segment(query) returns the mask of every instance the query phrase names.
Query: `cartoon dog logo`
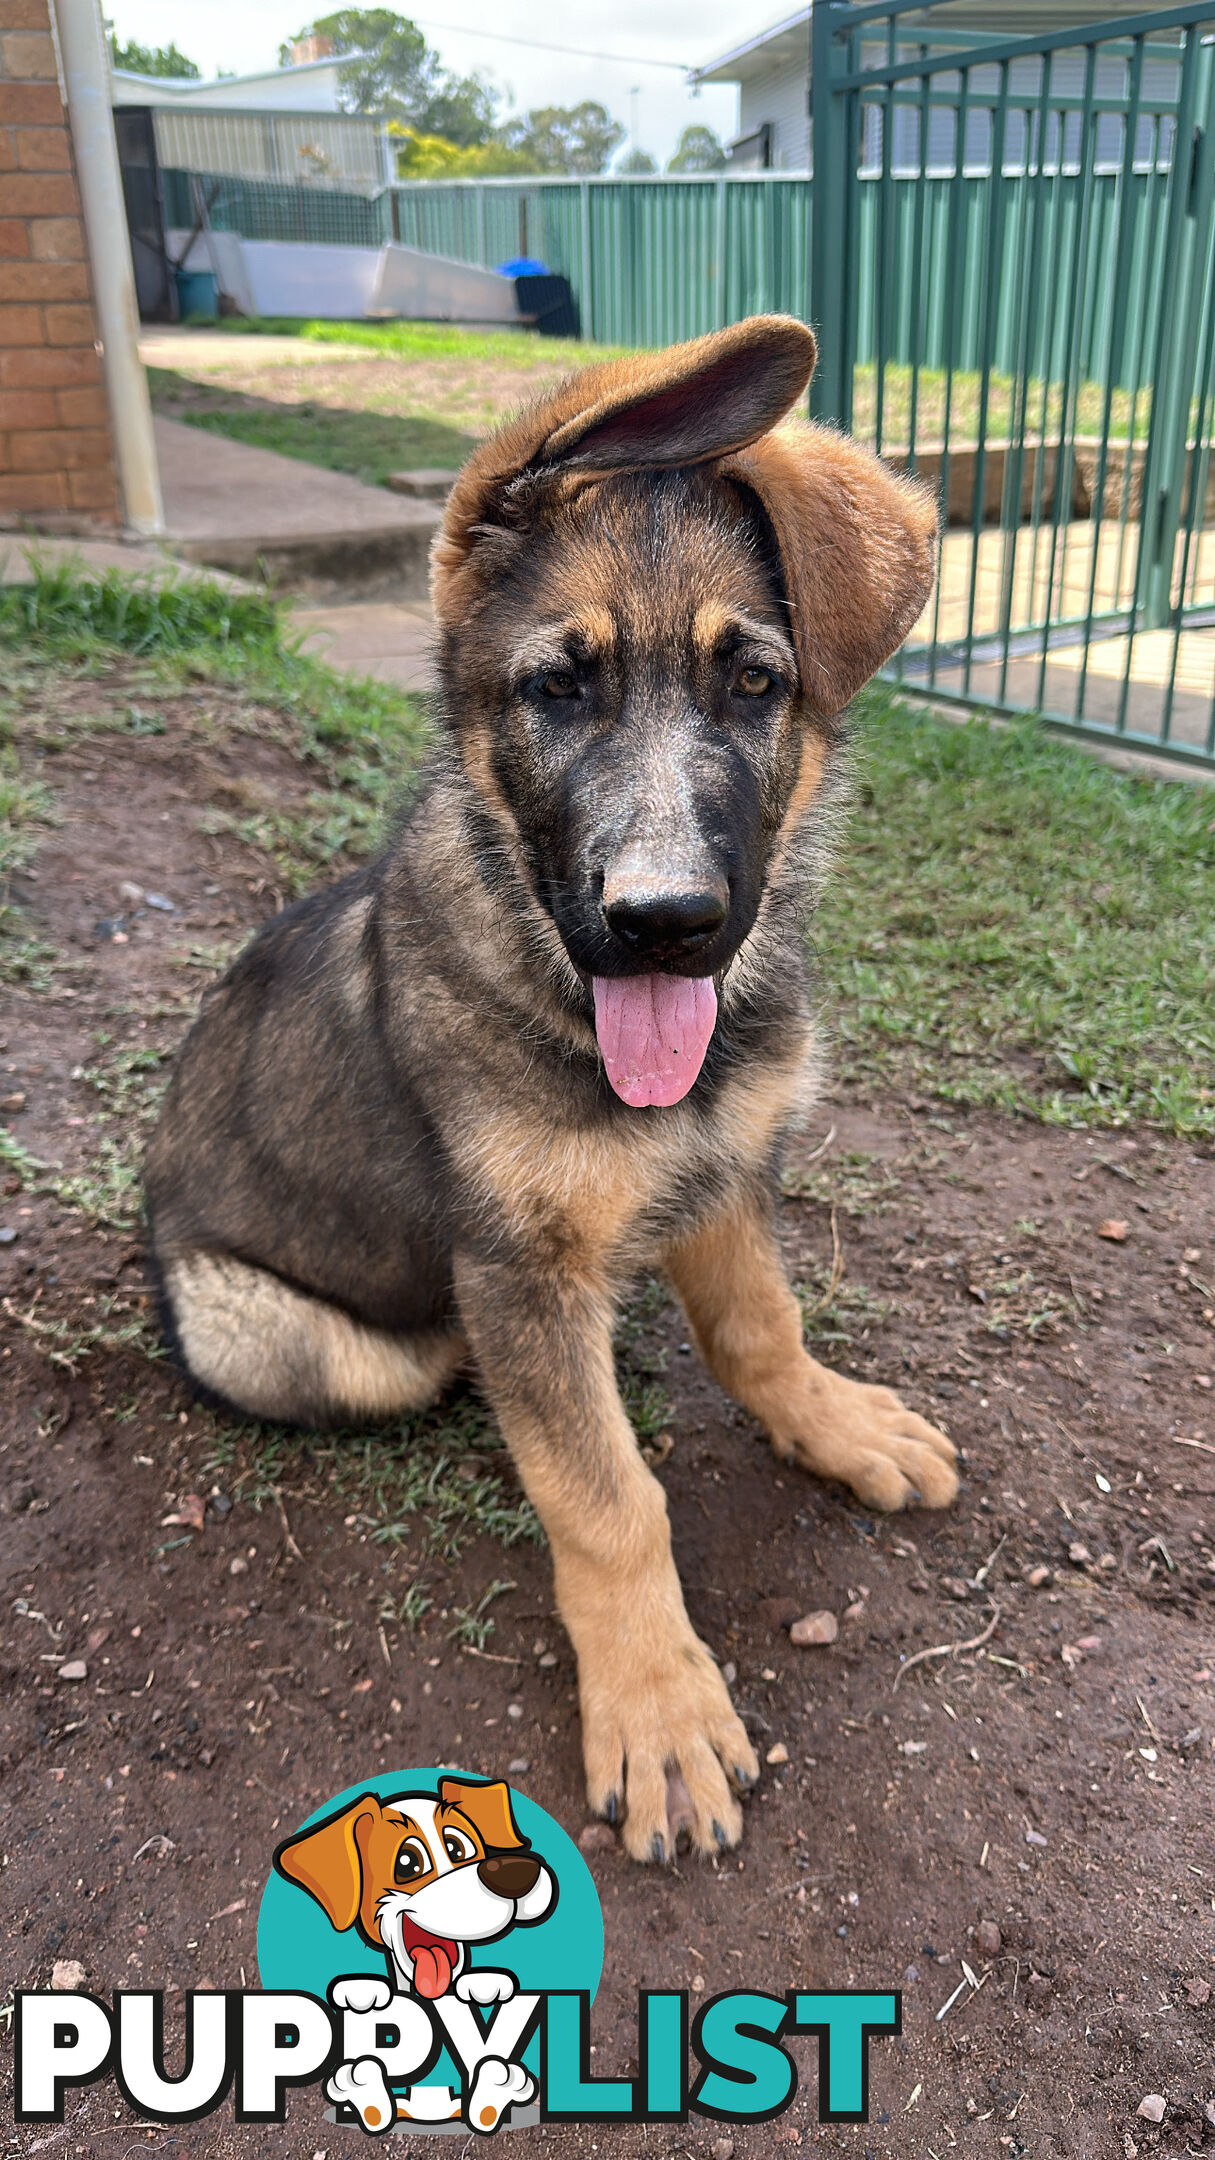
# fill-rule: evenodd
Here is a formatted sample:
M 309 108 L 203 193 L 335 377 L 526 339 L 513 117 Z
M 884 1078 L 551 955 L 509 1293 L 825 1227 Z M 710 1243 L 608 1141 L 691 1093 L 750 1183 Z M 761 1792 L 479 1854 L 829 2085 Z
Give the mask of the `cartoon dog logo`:
M 405 1792 L 384 1800 L 368 1791 L 330 1818 L 287 1839 L 274 1856 L 276 1870 L 319 1902 L 334 1930 L 356 1932 L 386 1956 L 389 1982 L 365 1975 L 340 1978 L 330 1988 L 330 2000 L 339 2011 L 371 2017 L 423 2002 L 449 2008 L 452 1996 L 460 2005 L 501 2005 L 517 1994 L 517 1977 L 508 1971 L 468 1966 L 468 1946 L 498 1940 L 513 1928 L 545 1919 L 557 1903 L 556 1876 L 516 1828 L 507 1784 L 442 1776 L 437 1793 Z M 399 2120 L 431 2123 L 462 2118 L 465 2108 L 449 2086 L 410 2084 L 402 2094 L 391 2092 L 379 2056 L 368 2054 L 341 2063 L 325 2083 L 329 2099 L 353 2107 L 366 2130 L 381 2134 Z M 482 2052 L 469 2090 L 466 2120 L 478 2131 L 494 2131 L 508 2108 L 531 2100 L 536 2082 L 519 2063 Z

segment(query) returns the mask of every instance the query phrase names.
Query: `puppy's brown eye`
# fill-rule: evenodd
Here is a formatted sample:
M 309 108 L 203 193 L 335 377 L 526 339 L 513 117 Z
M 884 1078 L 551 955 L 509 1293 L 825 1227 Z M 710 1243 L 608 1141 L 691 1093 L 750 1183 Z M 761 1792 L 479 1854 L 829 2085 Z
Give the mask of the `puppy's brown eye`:
M 736 688 L 744 694 L 750 696 L 762 696 L 772 688 L 772 678 L 766 670 L 756 667 L 741 669 L 736 679 Z
M 429 1871 L 429 1858 L 414 1841 L 407 1841 L 398 1851 L 394 1864 L 394 1878 L 397 1883 L 410 1883 Z
M 577 694 L 578 688 L 576 680 L 571 673 L 564 671 L 552 671 L 542 678 L 540 686 L 542 694 L 546 697 L 559 700 L 574 698 Z

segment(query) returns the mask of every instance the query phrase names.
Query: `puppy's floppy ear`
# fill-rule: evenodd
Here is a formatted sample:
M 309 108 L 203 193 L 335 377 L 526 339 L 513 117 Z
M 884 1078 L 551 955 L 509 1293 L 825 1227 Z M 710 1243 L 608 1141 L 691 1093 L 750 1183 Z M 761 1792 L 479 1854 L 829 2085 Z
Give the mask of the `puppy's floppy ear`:
M 716 333 L 659 351 L 585 368 L 502 428 L 470 458 L 456 481 L 432 555 L 431 588 L 436 614 L 445 628 L 458 621 L 473 594 L 463 573 L 475 551 L 478 529 L 496 520 L 511 484 L 529 471 L 582 474 L 704 463 L 741 449 L 775 426 L 807 387 L 817 352 L 810 328 L 790 316 L 757 316 Z
M 378 1796 L 366 1792 L 337 1815 L 285 1842 L 275 1853 L 274 1865 L 285 1878 L 303 1888 L 321 1905 L 334 1929 L 342 1933 L 352 1927 L 359 1913 L 362 1894 L 362 1857 L 355 1830 L 360 1823 L 375 1824 L 383 1814 Z
M 471 1821 L 487 1848 L 498 1851 L 524 1847 L 529 1842 L 522 1838 L 514 1822 L 508 1785 L 501 1781 L 479 1784 L 444 1776 L 440 1781 L 440 1801 L 455 1806 Z
M 938 516 L 935 501 L 925 488 L 895 476 L 872 454 L 828 429 L 789 423 L 724 462 L 721 471 L 750 489 L 759 499 L 773 529 L 780 556 L 803 692 L 813 713 L 824 718 L 836 715 L 903 641 L 927 602 L 936 573 Z

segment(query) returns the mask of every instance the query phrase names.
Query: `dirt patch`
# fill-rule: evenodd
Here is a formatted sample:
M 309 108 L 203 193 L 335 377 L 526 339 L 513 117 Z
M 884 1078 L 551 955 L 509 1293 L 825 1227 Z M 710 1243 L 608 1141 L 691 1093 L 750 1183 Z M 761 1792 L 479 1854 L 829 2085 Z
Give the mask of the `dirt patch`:
M 813 1337 L 840 1368 L 891 1382 L 946 1424 L 967 1455 L 964 1493 L 951 1515 L 870 1519 L 844 1493 L 789 1474 L 701 1371 L 670 1306 L 642 1311 L 642 1359 L 670 1400 L 660 1465 L 693 1622 L 736 1675 L 736 1696 L 767 1767 L 739 1855 L 656 1874 L 596 1853 L 609 1953 L 595 2018 L 598 2075 L 635 2061 L 637 1987 L 903 1987 L 903 2037 L 874 2044 L 870 2126 L 818 2128 L 811 2049 L 791 2113 L 731 2137 L 739 2160 L 802 2141 L 853 2154 L 1173 2155 L 1208 2138 L 1210 2010 L 1196 2002 L 1215 1965 L 1215 1867 L 1209 1834 L 1215 1663 L 1215 1162 L 1152 1134 L 1088 1135 L 856 1093 L 824 1105 L 792 1152 L 783 1227 Z M 0 1030 L 2 1112 L 24 1151 L 85 1181 L 76 1202 L 39 1190 L 46 1174 L 11 1167 L 0 1211 L 4 1390 L 0 1421 L 3 1942 L 9 1984 L 46 1985 L 54 1958 L 79 1958 L 92 1985 L 188 1987 L 254 1981 L 256 1908 L 276 1834 L 363 1773 L 450 1759 L 515 1778 L 576 1835 L 585 1821 L 572 1658 L 553 1613 L 548 1564 L 516 1508 L 505 1535 L 432 1537 L 421 1514 L 379 1542 L 374 1436 L 343 1455 L 301 1438 L 275 1453 L 194 1402 L 155 1348 L 140 1242 L 120 1194 L 100 1226 L 93 1184 L 100 1143 L 130 1132 L 215 963 L 282 897 L 275 856 L 256 841 L 258 803 L 305 806 L 316 775 L 285 743 L 233 731 L 206 690 L 155 705 L 164 732 L 84 734 L 38 762 L 59 809 L 18 892 L 31 937 L 59 957 L 41 981 L 11 988 Z M 172 2144 L 180 2155 L 313 2154 L 338 2142 L 308 2095 L 284 2128 L 237 2129 L 225 2116 L 146 2135 L 106 2083 L 71 2097 L 65 2133 L 8 2131 L 6 2150 L 95 2154 Z M 548 2153 L 711 2153 L 722 2129 L 694 2118 L 685 2128 L 531 2132 Z M 827 1608 L 841 1623 L 830 1648 L 794 1649 L 787 1620 Z M 1169 2102 L 1160 2129 L 1135 2114 L 1151 2091 Z M 461 1626 L 491 1591 L 492 1636 Z

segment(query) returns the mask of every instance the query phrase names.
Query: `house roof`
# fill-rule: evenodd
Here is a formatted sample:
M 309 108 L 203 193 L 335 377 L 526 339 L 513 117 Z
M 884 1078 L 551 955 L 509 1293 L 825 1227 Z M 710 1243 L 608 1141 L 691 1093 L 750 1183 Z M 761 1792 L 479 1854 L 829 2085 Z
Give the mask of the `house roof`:
M 299 86 L 315 93 L 317 111 L 336 111 L 339 72 L 347 63 L 367 56 L 356 53 L 328 56 L 283 68 L 269 68 L 242 75 L 226 75 L 210 80 L 176 77 L 156 77 L 116 68 L 111 70 L 116 102 L 127 104 L 252 107 L 260 103 L 255 93 L 267 87 Z
M 1143 0 L 938 0 L 938 4 L 901 16 L 899 29 L 909 31 L 926 29 L 975 31 L 997 36 L 1028 36 L 1144 12 Z M 809 30 L 812 9 L 808 6 L 691 73 L 691 82 L 744 82 L 777 68 L 809 66 Z

